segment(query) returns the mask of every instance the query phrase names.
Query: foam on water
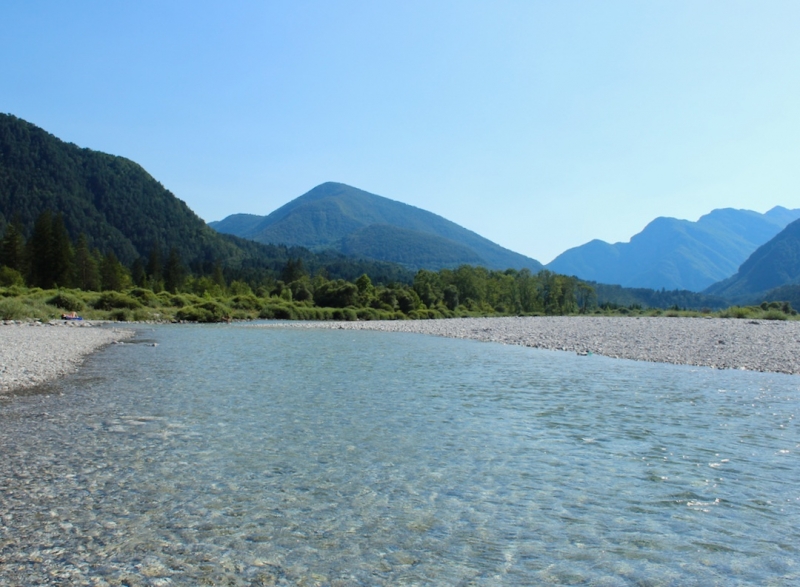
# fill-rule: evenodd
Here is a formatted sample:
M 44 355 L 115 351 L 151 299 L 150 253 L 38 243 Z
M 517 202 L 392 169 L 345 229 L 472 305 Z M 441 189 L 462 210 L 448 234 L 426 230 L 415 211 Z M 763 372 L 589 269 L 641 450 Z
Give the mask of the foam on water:
M 141 331 L 159 346 L 125 345 L 108 348 L 77 374 L 43 395 L 19 397 L 1 407 L 0 426 L 0 585 L 79 583 L 90 578 L 110 585 L 398 585 L 507 585 L 562 584 L 623 585 L 785 584 L 799 581 L 800 491 L 797 377 L 648 364 L 417 335 L 349 331 L 256 329 L 239 326 L 186 326 Z

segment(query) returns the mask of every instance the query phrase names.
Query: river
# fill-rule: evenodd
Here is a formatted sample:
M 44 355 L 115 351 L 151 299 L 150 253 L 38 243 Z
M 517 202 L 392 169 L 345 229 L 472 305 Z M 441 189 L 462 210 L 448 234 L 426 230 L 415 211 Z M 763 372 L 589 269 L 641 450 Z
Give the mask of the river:
M 0 404 L 0 585 L 185 585 L 752 585 L 800 583 L 800 429 L 800 377 L 647 363 L 401 333 L 263 328 L 234 325 L 140 327 L 134 342 L 109 347 L 89 359 L 78 374 Z

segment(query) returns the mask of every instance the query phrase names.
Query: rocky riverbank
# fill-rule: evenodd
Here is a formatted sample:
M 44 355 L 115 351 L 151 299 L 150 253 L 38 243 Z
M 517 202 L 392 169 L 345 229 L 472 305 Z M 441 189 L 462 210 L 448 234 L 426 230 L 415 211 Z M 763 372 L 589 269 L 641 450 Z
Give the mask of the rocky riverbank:
M 516 317 L 452 319 L 446 320 L 315 323 L 287 324 L 292 327 L 355 329 L 420 333 L 446 337 L 469 339 L 588 354 L 592 353 L 617 358 L 721 368 L 800 374 L 800 321 L 778 321 L 705 318 L 633 317 L 581 317 Z
M 30 322 L 16 323 L 6 323 L 0 327 L 0 396 L 19 389 L 38 385 L 75 371 L 88 354 L 108 344 L 121 341 L 133 336 L 134 330 L 105 327 L 88 322 L 69 322 L 55 321 L 51 323 Z

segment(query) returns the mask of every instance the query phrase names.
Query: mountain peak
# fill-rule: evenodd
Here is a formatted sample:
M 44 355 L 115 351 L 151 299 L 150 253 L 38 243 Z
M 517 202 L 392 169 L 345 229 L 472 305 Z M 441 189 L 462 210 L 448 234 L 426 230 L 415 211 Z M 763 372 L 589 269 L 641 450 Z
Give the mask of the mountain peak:
M 436 214 L 338 182 L 324 182 L 277 209 L 254 225 L 244 228 L 235 215 L 212 225 L 217 231 L 230 233 L 264 243 L 296 245 L 317 249 L 333 249 L 350 255 L 401 263 L 410 268 L 436 269 L 467 264 L 483 265 L 491 269 L 526 268 L 537 271 L 543 267 L 539 262 L 504 248 Z M 381 228 L 364 230 L 377 225 Z
M 732 208 L 715 209 L 694 222 L 667 217 L 657 217 L 627 243 L 599 245 L 597 240 L 569 250 L 555 258 L 547 267 L 556 272 L 576 275 L 581 278 L 602 283 L 617 283 L 626 287 L 681 289 L 700 291 L 733 274 L 742 262 L 759 246 L 774 236 L 791 221 L 800 217 L 800 210 L 789 210 L 777 206 L 766 214 Z

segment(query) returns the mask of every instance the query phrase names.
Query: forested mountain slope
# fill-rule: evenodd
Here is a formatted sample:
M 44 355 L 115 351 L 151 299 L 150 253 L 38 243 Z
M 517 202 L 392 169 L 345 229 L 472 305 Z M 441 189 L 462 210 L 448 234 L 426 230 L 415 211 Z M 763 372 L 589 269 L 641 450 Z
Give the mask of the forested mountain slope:
M 779 206 L 763 214 L 748 210 L 718 209 L 700 218 L 697 222 L 661 217 L 654 220 L 627 243 L 610 244 L 598 239 L 564 252 L 547 265 L 548 269 L 593 281 L 618 284 L 628 287 L 641 287 L 657 289 L 701 291 L 712 284 L 733 274 L 744 260 L 759 246 L 774 236 L 790 222 L 800 217 L 800 209 L 790 210 Z
M 790 224 L 776 236 L 760 247 L 743 263 L 735 275 L 708 288 L 704 293 L 720 296 L 742 303 L 758 302 L 764 296 L 774 299 L 782 287 L 800 284 L 800 219 Z M 769 297 L 766 293 L 773 290 Z
M 61 140 L 34 125 L 10 115 L 0 114 L 0 231 L 4 230 L 7 223 L 17 219 L 25 233 L 30 232 L 37 217 L 46 210 L 62 214 L 67 230 L 74 240 L 79 233 L 85 233 L 90 246 L 104 251 L 111 249 L 124 264 L 149 253 L 155 243 L 166 251 L 174 247 L 186 261 L 213 258 L 223 261 L 244 256 L 242 248 L 209 228 L 184 202 L 174 196 L 137 164 L 127 159 L 79 147 Z
M 279 275 L 289 259 L 301 259 L 309 272 L 324 271 L 333 278 L 354 279 L 366 271 L 377 281 L 410 281 L 413 275 L 398 265 L 349 258 L 336 252 L 316 253 L 299 247 L 269 246 L 214 231 L 187 206 L 133 161 L 67 143 L 38 127 L 12 115 L 0 114 L 0 234 L 4 234 L 9 223 L 18 223 L 24 238 L 29 236 L 37 219 L 45 211 L 62 215 L 69 236 L 73 242 L 83 233 L 90 248 L 113 253 L 126 265 L 148 256 L 156 246 L 163 255 L 174 248 L 185 264 L 206 270 L 212 262 L 237 270 L 236 276 L 262 274 Z
M 469 264 L 482 265 L 492 269 L 523 268 L 538 272 L 543 266 L 537 261 L 504 248 L 436 214 L 343 184 L 330 182 L 320 185 L 276 210 L 256 223 L 252 215 L 237 214 L 210 224 L 214 229 L 264 243 L 277 243 L 309 247 L 317 250 L 332 249 L 352 255 L 403 263 L 406 267 L 434 269 Z

